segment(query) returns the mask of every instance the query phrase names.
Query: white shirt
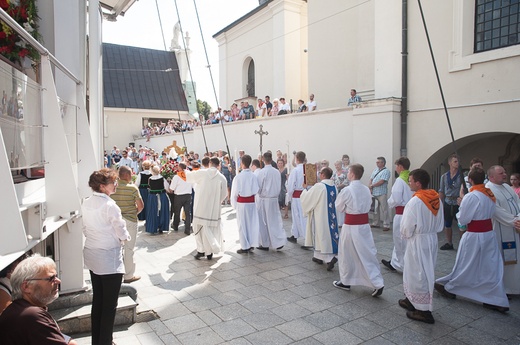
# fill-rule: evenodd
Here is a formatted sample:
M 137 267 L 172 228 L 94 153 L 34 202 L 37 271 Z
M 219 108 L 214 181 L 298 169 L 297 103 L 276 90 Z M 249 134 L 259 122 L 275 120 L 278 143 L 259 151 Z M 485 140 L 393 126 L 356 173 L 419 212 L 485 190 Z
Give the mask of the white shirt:
M 316 101 L 312 100 L 314 101 L 309 101 L 307 104 L 307 111 L 315 111 L 317 106 L 317 105 Z
M 132 162 L 133 162 L 131 158 L 121 158 L 121 160 L 119 162 L 119 166 L 125 166 L 130 167 L 132 166 Z
M 122 241 L 129 241 L 131 237 L 126 228 L 126 223 L 122 217 L 120 209 L 112 198 L 103 193 L 94 192 L 93 195 L 84 201 L 82 206 L 83 232 L 85 236 L 84 259 L 86 267 L 97 274 L 104 274 L 125 273 L 122 257 Z
M 282 104 L 280 108 L 280 110 L 287 110 L 285 111 L 290 112 L 290 105 L 287 103 L 283 104 Z
M 187 182 L 177 175 L 175 175 L 172 180 L 170 185 L 170 189 L 173 190 L 175 195 L 180 195 L 191 194 L 193 186 L 192 183 Z

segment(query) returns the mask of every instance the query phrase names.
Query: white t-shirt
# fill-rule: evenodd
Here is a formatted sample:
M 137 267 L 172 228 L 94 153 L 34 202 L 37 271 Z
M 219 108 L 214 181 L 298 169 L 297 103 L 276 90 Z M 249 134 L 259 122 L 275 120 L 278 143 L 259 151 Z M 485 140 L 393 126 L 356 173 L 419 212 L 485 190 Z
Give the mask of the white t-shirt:
M 309 101 L 307 104 L 307 111 L 311 111 L 316 110 L 317 105 L 316 101 L 312 100 L 314 101 Z

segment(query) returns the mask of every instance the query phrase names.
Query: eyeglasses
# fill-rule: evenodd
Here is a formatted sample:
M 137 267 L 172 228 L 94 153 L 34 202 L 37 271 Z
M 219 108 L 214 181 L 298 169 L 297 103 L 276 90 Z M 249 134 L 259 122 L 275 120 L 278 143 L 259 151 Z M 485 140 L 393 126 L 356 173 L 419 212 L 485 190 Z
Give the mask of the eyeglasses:
M 55 274 L 51 276 L 46 278 L 40 278 L 26 279 L 26 281 L 39 281 L 37 280 L 47 281 L 51 283 L 53 283 L 60 278 L 56 275 L 58 274 Z

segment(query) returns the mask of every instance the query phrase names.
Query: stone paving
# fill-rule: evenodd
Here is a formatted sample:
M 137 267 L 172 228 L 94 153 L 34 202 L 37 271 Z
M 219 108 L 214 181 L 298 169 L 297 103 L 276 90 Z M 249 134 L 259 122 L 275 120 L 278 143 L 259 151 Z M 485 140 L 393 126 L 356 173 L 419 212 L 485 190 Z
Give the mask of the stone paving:
M 118 345 L 191 344 L 349 344 L 520 344 L 520 296 L 512 299 L 509 313 L 503 314 L 485 309 L 480 304 L 464 299 L 449 300 L 435 293 L 434 298 L 434 325 L 409 320 L 397 302 L 403 295 L 402 276 L 381 266 L 385 284 L 384 293 L 378 298 L 371 297 L 371 288 L 354 287 L 348 292 L 333 287 L 332 282 L 338 279 L 337 267 L 331 272 L 326 271 L 326 267 L 312 262 L 312 251 L 301 249 L 301 244 L 288 243 L 281 251 L 255 251 L 251 254 L 242 255 L 235 252 L 239 247 L 235 211 L 227 205 L 222 211 L 225 239 L 225 252 L 215 255 L 212 261 L 194 259 L 195 247 L 194 237 L 184 235 L 182 224 L 179 232 L 149 236 L 141 225 L 136 249 L 137 273 L 142 279 L 132 284 L 138 291 L 138 312 L 142 321 L 129 326 L 115 327 L 114 340 Z M 372 229 L 380 260 L 390 258 L 393 245 L 391 232 Z M 452 271 L 456 251 L 439 251 L 436 270 L 437 278 Z M 75 335 L 78 344 L 90 344 L 90 335 Z M 285 231 L 290 235 L 291 220 L 284 220 Z M 439 234 L 439 243 L 443 244 L 444 236 Z

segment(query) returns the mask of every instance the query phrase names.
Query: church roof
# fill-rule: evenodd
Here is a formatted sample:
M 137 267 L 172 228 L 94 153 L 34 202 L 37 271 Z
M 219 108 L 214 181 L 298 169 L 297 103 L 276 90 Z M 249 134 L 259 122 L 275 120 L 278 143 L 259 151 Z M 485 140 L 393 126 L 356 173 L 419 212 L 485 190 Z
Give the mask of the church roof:
M 246 20 L 263 9 L 268 6 L 269 3 L 273 1 L 274 0 L 266 0 L 266 1 L 248 13 L 233 22 L 212 36 L 214 38 L 215 38 L 221 34 L 231 29 L 240 23 Z
M 133 108 L 138 109 L 188 111 L 187 103 L 180 78 L 177 60 L 174 52 L 103 43 L 103 80 L 104 106 L 111 108 Z

